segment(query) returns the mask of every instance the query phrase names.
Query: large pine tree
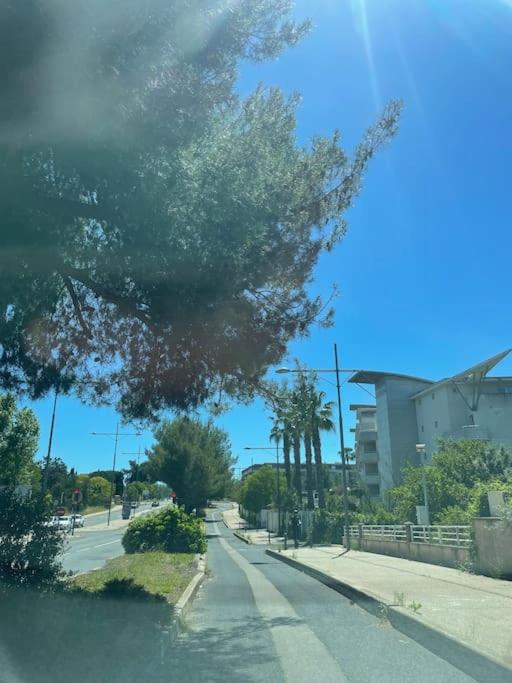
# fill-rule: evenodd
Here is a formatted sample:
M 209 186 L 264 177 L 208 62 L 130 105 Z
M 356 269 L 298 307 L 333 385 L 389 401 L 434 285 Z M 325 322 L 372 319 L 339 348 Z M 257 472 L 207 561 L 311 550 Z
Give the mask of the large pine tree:
M 315 138 L 307 148 L 297 145 L 295 129 L 296 98 L 262 88 L 241 100 L 235 90 L 238 65 L 244 61 L 270 59 L 299 40 L 309 26 L 290 21 L 290 0 L 75 0 L 10 0 L 0 8 L 0 60 L 4 69 L 0 89 L 0 381 L 2 388 L 26 388 L 31 397 L 43 396 L 50 388 L 81 379 L 78 390 L 88 400 L 116 400 L 127 418 L 149 416 L 166 407 L 185 408 L 197 405 L 222 388 L 228 394 L 247 397 L 266 368 L 281 358 L 290 339 L 305 332 L 322 311 L 322 301 L 311 299 L 305 289 L 321 251 L 331 248 L 345 232 L 343 215 L 360 189 L 362 176 L 373 153 L 395 131 L 399 106 L 392 103 L 349 158 L 340 146 L 337 131 L 329 138 Z

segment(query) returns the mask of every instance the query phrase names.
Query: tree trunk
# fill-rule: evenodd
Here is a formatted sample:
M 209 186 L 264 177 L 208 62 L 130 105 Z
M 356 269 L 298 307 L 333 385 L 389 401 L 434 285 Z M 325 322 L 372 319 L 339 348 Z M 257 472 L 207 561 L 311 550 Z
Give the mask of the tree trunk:
M 293 442 L 294 462 L 294 475 L 293 479 L 294 487 L 296 491 L 299 498 L 299 507 L 302 502 L 302 488 L 300 462 L 300 436 L 299 432 L 295 431 L 292 437 Z
M 317 487 L 319 499 L 319 505 L 320 509 L 325 509 L 325 493 L 324 476 L 321 449 L 321 444 L 320 433 L 317 425 L 314 425 L 312 431 L 312 440 L 314 452 L 315 466 Z
M 311 435 L 310 431 L 306 431 L 303 438 L 304 442 L 306 466 L 306 479 L 307 501 L 307 506 L 309 510 L 314 510 L 313 480 L 312 456 L 311 441 Z
M 286 429 L 283 433 L 283 454 L 285 474 L 286 481 L 288 490 L 291 486 L 291 476 L 290 453 L 290 448 L 291 446 L 290 441 L 290 436 Z

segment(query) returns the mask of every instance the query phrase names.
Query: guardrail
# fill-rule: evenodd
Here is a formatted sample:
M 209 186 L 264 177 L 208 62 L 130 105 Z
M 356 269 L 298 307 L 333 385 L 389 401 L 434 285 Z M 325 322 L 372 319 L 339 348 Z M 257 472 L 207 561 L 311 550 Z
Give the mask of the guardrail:
M 471 543 L 471 527 L 456 525 L 414 525 L 410 524 L 400 525 L 368 525 L 360 524 L 350 526 L 350 537 L 357 537 L 361 539 L 391 541 L 405 541 L 417 543 L 425 543 L 458 547 L 469 547 Z
M 458 525 L 432 525 L 428 526 L 416 525 L 411 526 L 411 536 L 413 542 L 431 543 L 444 545 L 461 546 L 465 547 L 471 545 L 471 527 Z

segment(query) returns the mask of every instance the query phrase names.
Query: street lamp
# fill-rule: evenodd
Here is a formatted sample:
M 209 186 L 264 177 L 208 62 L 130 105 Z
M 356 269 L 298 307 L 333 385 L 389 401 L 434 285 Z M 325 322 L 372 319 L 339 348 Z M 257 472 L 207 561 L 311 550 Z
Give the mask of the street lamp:
M 110 492 L 109 504 L 108 511 L 107 526 L 111 525 L 110 524 L 111 511 L 113 494 L 115 478 L 115 471 L 117 451 L 118 440 L 120 436 L 141 436 L 140 432 L 134 433 L 119 433 L 119 422 L 116 426 L 116 431 L 112 433 L 103 433 L 93 432 L 90 434 L 97 436 L 115 436 L 113 457 L 112 476 Z
M 426 525 L 430 527 L 430 517 L 429 510 L 428 495 L 425 472 L 425 471 L 426 444 L 416 444 L 416 450 L 419 456 L 420 461 L 421 473 L 421 477 L 423 493 L 425 513 L 425 517 Z
M 337 398 L 339 430 L 340 450 L 342 463 L 343 485 L 344 527 L 345 525 L 346 549 L 350 550 L 350 535 L 349 512 L 348 489 L 346 458 L 344 443 L 343 424 L 341 405 L 341 389 L 339 372 L 348 372 L 353 373 L 359 371 L 356 369 L 339 369 L 337 346 L 338 344 L 334 343 L 334 351 L 335 369 L 303 369 L 299 368 L 293 369 L 282 367 L 275 371 L 279 374 L 296 373 L 305 373 L 305 372 L 318 374 L 329 373 L 335 373 L 336 377 Z
M 276 457 L 276 476 L 277 496 L 278 518 L 278 533 L 282 532 L 281 531 L 281 501 L 280 480 L 279 457 L 279 450 L 283 450 L 279 445 L 279 439 L 276 439 L 276 445 L 275 449 Z M 254 447 L 246 446 L 243 450 L 261 450 L 269 452 L 273 452 L 271 447 Z

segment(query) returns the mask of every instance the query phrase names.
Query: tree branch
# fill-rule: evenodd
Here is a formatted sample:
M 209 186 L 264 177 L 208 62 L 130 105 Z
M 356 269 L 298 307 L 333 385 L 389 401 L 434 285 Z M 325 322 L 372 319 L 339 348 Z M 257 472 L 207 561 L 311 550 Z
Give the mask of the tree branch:
M 153 332 L 156 334 L 158 331 L 150 316 L 137 308 L 136 302 L 123 296 L 96 282 L 90 277 L 86 271 L 63 264 L 60 270 L 61 274 L 78 281 L 104 300 L 115 305 L 121 311 L 126 314 L 137 318 Z
M 79 301 L 75 291 L 70 277 L 66 275 L 63 277 L 64 283 L 70 295 L 74 308 L 77 317 L 84 332 L 84 333 L 88 338 L 92 340 L 93 336 L 89 327 L 85 320 L 84 320 Z

